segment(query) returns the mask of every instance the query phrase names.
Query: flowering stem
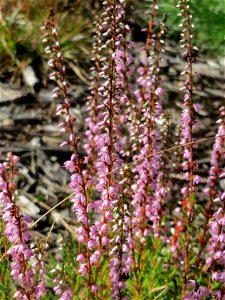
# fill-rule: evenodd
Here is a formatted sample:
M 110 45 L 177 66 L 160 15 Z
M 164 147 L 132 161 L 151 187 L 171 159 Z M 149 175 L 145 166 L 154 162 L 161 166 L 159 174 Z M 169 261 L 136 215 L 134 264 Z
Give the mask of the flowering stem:
M 179 0 L 177 7 L 181 7 L 181 14 L 180 14 L 183 18 L 182 22 L 180 25 L 183 29 L 181 35 L 181 44 L 182 42 L 181 48 L 185 48 L 186 52 L 184 54 L 187 60 L 187 65 L 184 72 L 181 74 L 186 74 L 187 78 L 183 86 L 180 90 L 185 91 L 184 100 L 184 108 L 182 114 L 182 128 L 181 135 L 182 137 L 181 144 L 189 143 L 188 147 L 184 147 L 183 157 L 184 161 L 183 166 L 184 171 L 186 171 L 185 175 L 185 179 L 188 180 L 188 187 L 184 190 L 183 194 L 184 198 L 182 205 L 185 212 L 186 228 L 186 233 L 184 237 L 184 275 L 182 287 L 182 296 L 184 297 L 187 288 L 189 269 L 191 249 L 191 233 L 192 231 L 191 226 L 193 223 L 195 216 L 194 208 L 196 200 L 195 199 L 195 192 L 194 183 L 196 184 L 194 179 L 197 178 L 194 174 L 194 169 L 196 165 L 193 158 L 193 125 L 194 121 L 193 114 L 193 89 L 194 91 L 193 82 L 193 62 L 195 58 L 193 50 L 191 28 L 191 16 L 189 10 L 188 0 Z
M 81 264 L 80 273 L 88 276 L 87 283 L 88 299 L 90 298 L 91 288 L 91 269 L 90 256 L 91 254 L 88 245 L 90 238 L 90 229 L 88 209 L 88 200 L 86 188 L 86 185 L 89 179 L 88 175 L 85 175 L 83 171 L 83 160 L 79 157 L 78 149 L 79 137 L 75 137 L 74 128 L 75 117 L 71 115 L 70 108 L 70 104 L 68 98 L 68 85 L 65 78 L 66 72 L 64 61 L 61 51 L 56 28 L 56 23 L 53 12 L 52 13 L 42 29 L 45 33 L 45 38 L 42 42 L 46 42 L 50 45 L 45 48 L 45 52 L 52 55 L 52 59 L 48 62 L 49 66 L 53 68 L 53 72 L 51 73 L 49 78 L 57 81 L 58 86 L 53 91 L 53 98 L 63 97 L 64 103 L 57 108 L 56 114 L 62 116 L 63 120 L 59 125 L 60 131 L 65 132 L 68 134 L 67 140 L 60 145 L 62 147 L 68 145 L 70 145 L 72 153 L 71 159 L 65 163 L 65 167 L 72 173 L 70 185 L 75 194 L 73 201 L 74 205 L 73 207 L 77 215 L 78 221 L 81 225 L 80 230 L 84 230 L 85 234 L 85 239 L 81 242 L 86 245 L 86 256 L 87 264 Z

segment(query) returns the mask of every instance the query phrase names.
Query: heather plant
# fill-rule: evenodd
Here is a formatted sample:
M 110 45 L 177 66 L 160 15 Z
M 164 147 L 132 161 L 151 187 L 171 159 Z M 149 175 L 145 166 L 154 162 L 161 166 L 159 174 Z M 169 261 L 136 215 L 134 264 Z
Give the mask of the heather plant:
M 3 232 L 7 239 L 12 245 L 7 251 L 7 253 L 12 259 L 10 265 L 11 271 L 11 275 L 13 278 L 20 286 L 13 297 L 19 299 L 40 299 L 45 291 L 44 266 L 41 250 L 36 256 L 35 250 L 30 247 L 28 243 L 32 239 L 28 226 L 31 221 L 30 217 L 26 216 L 21 216 L 19 213 L 19 208 L 15 202 L 15 197 L 16 185 L 14 180 L 16 165 L 19 159 L 18 157 L 8 153 L 8 162 L 0 164 L 1 172 L 0 170 L 1 195 L 1 199 L 3 207 L 2 215 L 2 219 L 4 223 L 4 230 Z M 38 271 L 39 276 L 36 275 Z
M 55 15 L 51 12 L 42 29 L 43 41 L 46 45 L 45 52 L 49 57 L 48 64 L 50 71 L 49 79 L 56 85 L 52 92 L 52 99 L 60 102 L 56 109 L 56 115 L 59 119 L 59 130 L 62 134 L 61 148 L 68 147 L 71 153 L 70 159 L 63 164 L 70 174 L 71 202 L 75 225 L 74 237 L 63 238 L 58 242 L 62 257 L 58 260 L 45 245 L 33 246 L 31 242 L 33 238 L 30 230 L 38 221 L 28 227 L 31 220 L 28 216 L 21 216 L 16 201 L 16 185 L 15 180 L 17 157 L 9 153 L 6 161 L 0 164 L 0 179 L 3 235 L 8 241 L 2 239 L 1 243 L 4 247 L 1 270 L 1 289 L 4 296 L 6 288 L 11 284 L 15 290 L 13 297 L 17 299 L 59 299 L 63 300 L 78 299 L 219 299 L 224 300 L 225 295 L 224 228 L 224 192 L 218 190 L 218 181 L 225 176 L 223 168 L 225 135 L 224 114 L 224 107 L 221 107 L 217 133 L 211 156 L 211 166 L 206 187 L 202 187 L 196 160 L 196 150 L 198 141 L 193 137 L 199 125 L 195 115 L 202 108 L 195 100 L 195 92 L 193 64 L 195 60 L 196 48 L 193 43 L 193 23 L 188 0 L 180 0 L 177 5 L 178 15 L 181 19 L 181 47 L 186 65 L 182 73 L 183 84 L 180 90 L 183 100 L 180 127 L 180 138 L 178 146 L 170 147 L 170 118 L 164 108 L 164 92 L 161 85 L 160 61 L 164 48 L 165 22 L 158 17 L 160 1 L 154 0 L 149 3 L 148 27 L 144 30 L 147 34 L 145 46 L 141 49 L 143 56 L 139 59 L 132 43 L 129 39 L 131 30 L 127 20 L 127 3 L 123 0 L 105 0 L 102 4 L 102 9 L 95 25 L 96 30 L 93 45 L 89 93 L 87 97 L 86 124 L 85 140 L 82 142 L 76 131 L 76 118 L 72 113 L 71 107 L 72 103 L 67 80 L 66 62 L 61 47 Z M 179 190 L 174 190 L 170 174 L 173 168 L 181 174 L 183 179 L 179 186 Z M 170 162 L 173 148 L 181 148 L 180 162 L 173 157 L 174 167 Z M 200 207 L 199 194 L 204 189 L 206 202 Z M 203 228 L 199 228 L 198 221 L 200 214 L 204 217 Z M 13 278 L 10 282 L 3 276 L 8 277 L 9 267 Z M 174 217 L 174 212 L 179 213 L 178 217 Z M 48 253 L 49 259 L 44 258 Z

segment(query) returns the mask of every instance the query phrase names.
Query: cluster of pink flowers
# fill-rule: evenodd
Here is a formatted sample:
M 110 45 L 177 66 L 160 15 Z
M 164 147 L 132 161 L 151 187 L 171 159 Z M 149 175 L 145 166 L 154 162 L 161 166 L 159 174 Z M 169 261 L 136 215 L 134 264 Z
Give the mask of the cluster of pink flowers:
M 221 114 L 221 118 L 217 122 L 219 127 L 218 132 L 215 138 L 215 142 L 211 156 L 211 167 L 208 180 L 208 189 L 205 191 L 211 196 L 212 194 L 215 198 L 214 199 L 215 206 L 218 205 L 218 208 L 213 215 L 212 219 L 209 223 L 209 232 L 211 236 L 209 241 L 208 256 L 206 262 L 211 269 L 212 275 L 212 280 L 215 282 L 220 282 L 225 285 L 225 192 L 216 193 L 215 186 L 216 183 L 219 178 L 225 178 L 225 170 L 221 168 L 221 164 L 225 157 L 225 153 L 224 149 L 225 143 L 225 106 L 220 109 Z
M 208 231 L 210 235 L 208 242 L 206 263 L 211 271 L 211 275 L 212 283 L 221 283 L 221 289 L 218 288 L 211 292 L 209 288 L 204 286 L 197 287 L 196 280 L 189 280 L 189 287 L 190 291 L 185 295 L 184 299 L 194 299 L 199 300 L 206 299 L 211 295 L 214 299 L 223 300 L 225 296 L 225 292 L 224 288 L 225 284 L 225 212 L 224 214 L 225 206 L 225 192 L 217 192 L 216 185 L 219 179 L 225 178 L 225 170 L 221 168 L 222 162 L 225 158 L 224 145 L 225 147 L 225 107 L 220 107 L 221 118 L 217 121 L 218 127 L 218 131 L 215 138 L 215 141 L 211 155 L 211 166 L 207 183 L 207 187 L 205 190 L 206 195 L 210 198 L 209 200 L 208 211 L 210 219 L 208 221 Z M 213 209 L 217 211 L 212 214 Z
M 92 269 L 98 270 L 99 262 L 104 254 L 108 255 L 112 288 L 112 299 L 122 297 L 125 286 L 125 279 L 130 273 L 132 268 L 136 268 L 134 249 L 141 243 L 143 248 L 147 238 L 152 232 L 156 237 L 160 237 L 160 225 L 162 213 L 162 204 L 165 198 L 169 198 L 169 189 L 165 180 L 165 169 L 163 158 L 157 153 L 161 150 L 160 135 L 157 120 L 163 118 L 161 105 L 162 91 L 160 84 L 159 68 L 160 54 L 163 43 L 164 23 L 160 24 L 160 32 L 154 33 L 156 11 L 158 10 L 157 1 L 153 1 L 143 64 L 138 70 L 139 76 L 137 82 L 140 86 L 131 97 L 132 87 L 128 82 L 128 77 L 132 74 L 133 70 L 131 66 L 133 59 L 128 52 L 130 45 L 125 39 L 130 28 L 124 23 L 126 2 L 108 0 L 103 2 L 103 12 L 97 25 L 96 40 L 93 51 L 95 64 L 92 70 L 92 84 L 88 100 L 90 104 L 87 135 L 88 141 L 85 147 L 87 154 L 87 172 L 85 169 L 84 161 L 80 159 L 78 152 L 78 139 L 74 135 L 73 127 L 75 121 L 70 112 L 70 106 L 67 93 L 68 88 L 65 79 L 65 69 L 53 17 L 44 25 L 45 35 L 44 41 L 49 43 L 45 51 L 53 56 L 48 65 L 54 69 L 49 78 L 58 81 L 58 86 L 53 92 L 53 98 L 62 96 L 65 102 L 57 110 L 57 114 L 61 115 L 63 119 L 59 126 L 61 131 L 68 133 L 69 138 L 60 146 L 70 145 L 73 152 L 70 160 L 65 163 L 65 167 L 71 172 L 71 181 L 70 186 L 74 192 L 73 207 L 80 225 L 78 232 L 78 242 L 86 247 L 86 251 L 82 250 L 76 259 L 80 264 L 80 274 L 88 277 L 88 286 L 94 294 L 101 290 L 98 284 L 93 280 Z M 122 168 L 123 160 L 132 158 L 137 162 L 131 173 L 128 169 Z M 121 127 L 126 119 L 131 139 L 121 136 Z M 95 189 L 98 195 L 96 199 L 93 193 Z
M 105 41 L 108 51 L 102 59 L 105 62 L 101 69 L 100 75 L 102 83 L 101 87 L 98 89 L 101 101 L 98 106 L 99 112 L 99 121 L 98 125 L 100 129 L 99 134 L 95 139 L 98 152 L 97 163 L 96 163 L 99 180 L 96 186 L 101 195 L 101 215 L 98 230 L 100 234 L 100 246 L 104 252 L 109 253 L 110 276 L 112 287 L 112 298 L 117 299 L 122 296 L 122 291 L 126 285 L 123 279 L 123 274 L 129 274 L 130 269 L 127 265 L 128 254 L 127 245 L 124 240 L 126 235 L 124 224 L 124 205 L 121 200 L 120 192 L 122 188 L 120 181 L 121 177 L 120 173 L 120 169 L 122 162 L 121 156 L 124 143 L 121 137 L 121 120 L 120 115 L 122 115 L 124 100 L 124 96 L 125 74 L 126 68 L 125 63 L 125 59 L 126 50 L 120 45 L 124 45 L 124 32 L 127 28 L 123 23 L 125 12 L 124 1 L 104 1 L 103 26 Z M 109 236 L 110 226 L 116 238 Z M 121 230 L 122 227 L 124 230 L 124 236 Z
M 160 178 L 162 174 L 159 171 L 161 167 L 161 157 L 158 153 L 161 147 L 159 140 L 159 129 L 157 125 L 157 121 L 161 116 L 162 109 L 161 104 L 162 89 L 160 86 L 159 67 L 161 47 L 163 43 L 163 27 L 157 37 L 153 32 L 156 12 L 158 8 L 155 0 L 152 5 L 151 18 L 149 23 L 148 34 L 145 49 L 145 56 L 143 60 L 143 66 L 138 69 L 139 77 L 137 81 L 140 87 L 135 92 L 136 99 L 139 104 L 140 117 L 139 136 L 139 147 L 140 151 L 133 159 L 139 161 L 133 169 L 135 182 L 132 186 L 133 192 L 132 203 L 134 211 L 133 221 L 136 235 L 141 238 L 141 243 L 145 242 L 146 238 L 153 231 L 156 236 L 158 235 L 159 221 L 159 212 L 161 208 L 161 199 L 165 196 L 164 192 L 166 191 L 161 185 L 162 182 Z M 152 227 L 146 225 L 149 221 L 152 222 Z
M 28 216 L 24 216 L 20 215 L 18 206 L 15 201 L 16 184 L 14 178 L 16 170 L 16 166 L 19 160 L 17 156 L 12 155 L 12 153 L 8 153 L 7 159 L 8 161 L 0 164 L 0 199 L 3 209 L 2 219 L 5 224 L 4 234 L 10 243 L 12 244 L 7 252 L 7 255 L 11 256 L 12 260 L 11 265 L 11 274 L 14 280 L 18 283 L 20 287 L 16 292 L 13 297 L 19 300 L 36 300 L 41 299 L 45 291 L 44 266 L 43 259 L 41 253 L 37 258 L 34 251 L 29 247 L 29 241 L 31 241 L 32 237 L 28 224 L 32 222 L 31 218 Z M 40 276 L 36 276 L 38 272 Z
M 59 300 L 71 300 L 73 296 L 72 291 L 68 288 L 67 288 L 65 280 L 61 274 L 61 270 L 59 270 L 56 268 L 54 269 L 52 269 L 50 273 L 56 276 L 55 277 L 53 280 L 53 283 L 56 284 L 54 288 L 53 289 L 56 295 L 60 295 L 60 296 Z

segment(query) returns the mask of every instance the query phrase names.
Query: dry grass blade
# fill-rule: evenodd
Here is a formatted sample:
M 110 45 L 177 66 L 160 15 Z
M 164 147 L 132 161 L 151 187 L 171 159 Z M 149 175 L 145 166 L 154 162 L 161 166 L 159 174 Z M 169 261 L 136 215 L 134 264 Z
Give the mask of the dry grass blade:
M 36 221 L 32 224 L 30 228 L 32 228 L 41 220 L 47 215 L 51 212 L 56 208 L 65 202 L 72 196 L 75 194 L 73 193 L 71 194 L 62 200 L 50 209 L 44 214 Z
M 153 300 L 156 300 L 160 298 L 163 294 L 163 293 L 167 291 L 168 288 L 165 284 L 164 286 L 157 288 L 154 289 L 150 292 L 162 290 Z
M 152 293 L 163 290 L 163 289 L 167 289 L 168 288 L 167 285 L 165 285 L 158 287 L 154 288 L 149 292 Z
M 51 208 L 36 221 L 30 226 L 30 230 L 32 228 L 42 219 L 56 208 L 63 203 L 67 201 L 70 197 L 74 195 L 74 193 L 71 194 L 62 200 L 53 207 Z M 4 259 L 7 254 L 8 250 L 15 246 L 17 243 L 19 239 L 17 239 L 10 247 L 2 256 L 0 259 L 0 262 Z M 50 231 L 51 233 L 51 230 Z
M 45 242 L 45 246 L 47 244 L 50 237 L 50 236 L 55 224 L 55 221 L 53 221 L 50 229 L 47 236 Z
M 215 136 L 211 136 L 209 137 L 196 140 L 193 141 L 185 144 L 174 146 L 170 148 L 166 149 L 156 152 L 153 154 L 146 156 L 145 158 L 153 157 L 153 156 L 167 152 L 169 152 L 180 148 L 185 147 L 189 145 L 192 145 L 200 142 L 205 141 L 212 139 L 215 139 Z M 127 167 L 135 163 L 139 162 L 144 158 L 142 158 L 123 165 L 125 166 L 123 167 Z M 113 170 L 105 175 L 104 176 L 106 176 L 113 173 L 119 169 L 113 169 Z M 225 135 L 220 135 L 216 137 L 225 137 Z M 103 176 L 102 177 L 99 178 L 102 178 Z

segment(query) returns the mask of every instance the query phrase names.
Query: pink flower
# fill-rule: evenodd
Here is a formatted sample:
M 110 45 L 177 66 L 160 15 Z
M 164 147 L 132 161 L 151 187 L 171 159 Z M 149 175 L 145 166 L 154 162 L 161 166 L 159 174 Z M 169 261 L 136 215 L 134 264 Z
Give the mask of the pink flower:
M 8 153 L 8 159 L 9 163 L 5 164 L 0 163 L 0 187 L 5 189 L 0 194 L 0 201 L 3 207 L 3 213 L 2 218 L 5 224 L 4 234 L 12 245 L 6 253 L 11 256 L 11 275 L 16 282 L 17 282 L 18 290 L 13 296 L 20 300 L 31 298 L 39 300 L 45 292 L 44 283 L 44 264 L 40 253 L 37 257 L 36 255 L 27 242 L 31 240 L 32 236 L 27 224 L 32 222 L 32 219 L 28 216 L 21 216 L 19 212 L 19 208 L 14 201 L 14 195 L 16 188 L 16 183 L 11 181 L 13 177 L 14 179 L 16 164 L 18 161 L 18 157 L 12 155 L 12 153 Z M 32 264 L 33 259 L 39 262 L 38 263 Z M 35 273 L 39 274 L 39 276 L 35 277 Z M 37 292 L 39 285 L 41 289 Z
M 81 264 L 79 271 L 79 274 L 83 276 L 87 276 L 86 275 L 88 271 L 88 267 L 87 264 Z
M 194 106 L 194 110 L 198 113 L 202 108 L 202 105 L 198 103 L 196 103 L 192 106 Z
M 163 89 L 160 87 L 158 87 L 155 92 L 155 93 L 159 98 L 163 93 Z
M 60 300 L 71 300 L 73 297 L 71 290 L 67 289 L 68 290 L 65 290 L 59 299 Z
M 83 263 L 85 260 L 85 258 L 83 254 L 79 254 L 77 257 L 77 261 L 81 263 Z

